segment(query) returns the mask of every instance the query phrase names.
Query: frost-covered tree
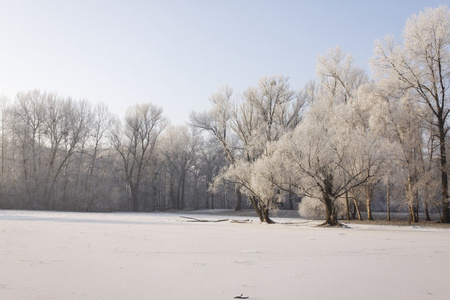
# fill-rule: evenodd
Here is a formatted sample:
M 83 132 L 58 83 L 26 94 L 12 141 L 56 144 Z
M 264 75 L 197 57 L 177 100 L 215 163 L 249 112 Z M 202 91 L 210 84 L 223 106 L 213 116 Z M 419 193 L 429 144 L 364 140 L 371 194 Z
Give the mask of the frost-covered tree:
M 215 200 L 215 194 L 210 188 L 215 178 L 219 173 L 221 169 L 228 165 L 227 161 L 222 148 L 220 144 L 214 139 L 206 139 L 204 142 L 204 147 L 201 148 L 199 155 L 199 160 L 197 164 L 204 179 L 205 189 L 206 195 L 208 198 L 206 201 L 206 208 L 210 208 L 214 209 L 218 206 Z M 240 201 L 239 203 L 236 205 L 240 205 Z M 234 209 L 240 209 L 240 207 Z
M 326 54 L 318 56 L 317 76 L 318 80 L 315 95 L 329 100 L 331 106 L 340 106 L 341 114 L 341 121 L 336 130 L 346 130 L 364 132 L 361 136 L 366 142 L 375 138 L 371 131 L 367 120 L 370 114 L 370 108 L 365 104 L 364 97 L 360 91 L 363 86 L 368 83 L 368 78 L 365 71 L 356 64 L 352 55 L 344 53 L 339 46 L 328 50 Z M 363 186 L 366 200 L 367 213 L 368 219 L 372 219 L 371 208 L 372 197 L 374 189 L 378 181 L 376 176 L 370 176 Z M 345 198 L 347 220 L 350 216 L 349 192 L 345 192 Z M 367 151 L 361 154 L 366 154 L 366 160 L 362 160 L 360 163 L 369 162 L 374 159 L 372 151 Z M 354 206 L 358 209 L 357 201 L 354 194 Z M 358 140 L 357 142 L 362 142 L 362 140 Z
M 87 211 L 93 210 L 97 207 L 108 207 L 108 202 L 112 202 L 110 191 L 113 185 L 112 169 L 114 159 L 113 150 L 107 136 L 110 129 L 113 124 L 113 118 L 111 113 L 106 105 L 99 103 L 92 107 L 91 118 L 89 128 L 89 138 L 83 145 L 83 151 L 78 154 L 79 160 L 76 164 L 79 174 L 77 178 L 77 185 L 76 190 L 78 195 L 80 195 L 81 206 Z
M 275 179 L 280 173 L 279 165 L 274 159 L 273 154 L 274 148 L 270 147 L 277 144 L 269 143 L 264 154 L 254 161 L 242 160 L 226 169 L 223 173 L 216 177 L 215 185 L 217 186 L 217 182 L 223 180 L 237 184 L 241 190 L 248 198 L 256 209 L 257 213 L 262 222 L 273 223 L 269 215 L 270 211 L 278 209 L 278 204 L 284 200 L 284 189 L 280 188 Z
M 370 117 L 370 122 L 373 129 L 378 135 L 380 139 L 384 139 L 387 143 L 391 145 L 391 152 L 390 159 L 393 165 L 396 165 L 397 175 L 403 178 L 403 185 L 405 193 L 405 198 L 408 205 L 412 221 L 418 221 L 419 187 L 421 181 L 421 177 L 425 175 L 424 168 L 424 130 L 423 107 L 420 106 L 408 90 L 403 89 L 398 86 L 398 82 L 387 80 L 379 80 L 376 85 L 372 85 L 370 90 L 365 94 L 369 102 L 372 102 L 372 113 Z
M 321 92 L 326 94 L 332 98 L 335 104 L 346 103 L 354 99 L 359 88 L 360 87 L 368 82 L 368 77 L 364 70 L 356 65 L 353 55 L 344 53 L 338 45 L 337 47 L 329 49 L 325 55 L 318 55 L 317 76 Z
M 370 85 L 365 85 L 360 87 L 353 98 L 345 104 L 339 106 L 341 122 L 336 125 L 337 132 L 345 135 L 348 134 L 354 136 L 353 144 L 359 148 L 355 163 L 359 164 L 361 168 L 366 170 L 366 180 L 359 186 L 365 199 L 367 215 L 367 220 L 373 220 L 372 213 L 372 204 L 376 188 L 378 184 L 382 179 L 383 169 L 389 156 L 391 151 L 389 143 L 386 143 L 374 130 L 369 122 L 372 111 L 372 105 L 367 99 L 367 89 Z M 348 217 L 348 193 L 345 194 L 347 209 L 347 219 Z M 354 206 L 358 205 L 355 198 Z M 352 193 L 354 198 L 356 196 Z
M 311 198 L 317 199 L 323 203 L 326 209 L 326 224 L 332 226 L 338 224 L 336 206 L 336 201 L 353 188 L 365 182 L 378 171 L 380 157 L 377 150 L 378 145 L 376 140 L 364 138 L 364 132 L 351 130 L 347 127 L 341 127 L 343 109 L 348 110 L 347 104 L 334 105 L 326 98 L 319 98 L 311 106 L 304 119 L 297 127 L 293 133 L 286 135 L 280 142 L 274 155 L 274 160 L 282 162 L 279 167 L 278 177 L 275 181 L 294 189 L 297 194 Z M 373 158 L 367 161 L 368 154 Z
M 12 207 L 34 209 L 87 210 L 97 210 L 110 207 L 108 202 L 111 188 L 114 184 L 109 182 L 111 170 L 114 169 L 110 151 L 110 145 L 106 142 L 105 131 L 110 128 L 109 113 L 106 107 L 95 107 L 85 100 L 76 100 L 36 90 L 27 92 L 18 93 L 16 98 L 4 111 L 2 133 L 10 133 L 2 137 L 2 145 L 8 146 L 8 150 L 4 147 L 2 156 L 4 163 L 3 167 L 9 169 L 10 176 L 4 178 L 11 190 L 21 191 L 10 195 Z
M 211 132 L 222 145 L 227 156 L 230 166 L 226 174 L 222 172 L 223 178 L 236 184 L 239 199 L 241 191 L 246 195 L 257 213 L 261 221 L 270 223 L 269 211 L 274 205 L 268 205 L 266 200 L 261 200 L 255 192 L 256 189 L 252 188 L 248 185 L 249 180 L 245 174 L 250 175 L 248 172 L 244 173 L 235 171 L 248 167 L 253 168 L 253 164 L 261 157 L 268 154 L 266 148 L 268 143 L 278 140 L 284 134 L 295 127 L 299 122 L 304 101 L 300 95 L 290 88 L 287 78 L 282 76 L 262 78 L 256 87 L 250 87 L 239 97 L 232 99 L 232 90 L 226 87 L 213 94 L 210 99 L 213 104 L 212 111 L 200 114 L 192 113 L 190 122 L 195 126 Z
M 260 189 L 263 180 L 255 180 L 253 176 L 259 176 L 254 170 L 259 166 L 258 160 L 272 156 L 267 145 L 280 139 L 283 135 L 292 130 L 299 123 L 302 109 L 305 103 L 303 96 L 291 89 L 288 83 L 288 78 L 282 76 L 262 78 L 257 86 L 248 88 L 243 94 L 239 101 L 236 101 L 231 117 L 231 127 L 238 138 L 239 158 L 232 167 L 221 175 L 228 180 L 237 184 L 238 188 L 247 196 L 262 222 L 272 223 L 269 214 L 270 210 L 275 209 L 280 198 L 272 193 L 272 196 L 261 192 L 265 189 Z M 244 169 L 248 172 L 238 171 Z
M 170 189 L 173 206 L 173 208 L 180 209 L 184 209 L 186 205 L 185 200 L 186 183 L 189 172 L 199 154 L 201 142 L 199 133 L 185 125 L 180 125 L 178 126 L 169 126 L 164 133 L 162 137 L 162 152 L 171 175 L 175 180 L 171 181 Z
M 21 164 L 19 168 L 22 172 L 21 181 L 26 192 L 27 201 L 32 208 L 60 209 L 67 209 L 68 187 L 70 180 L 67 170 L 72 163 L 75 153 L 82 151 L 83 145 L 89 137 L 89 128 L 91 116 L 91 105 L 86 101 L 77 101 L 70 98 L 60 97 L 53 93 L 47 93 L 36 90 L 30 92 L 18 94 L 16 103 L 11 106 L 10 113 L 12 130 L 20 146 Z
M 111 141 L 114 148 L 120 156 L 125 176 L 131 195 L 132 211 L 138 211 L 139 207 L 139 196 L 140 186 L 146 170 L 154 156 L 154 151 L 159 140 L 160 135 L 166 126 L 167 123 L 162 114 L 162 109 L 150 103 L 144 104 L 137 104 L 127 109 L 123 126 L 118 120 L 111 132 Z
M 450 12 L 446 6 L 441 6 L 435 9 L 427 9 L 419 14 L 411 16 L 407 21 L 404 31 L 402 44 L 395 43 L 392 37 L 388 37 L 382 42 L 377 42 L 375 50 L 375 56 L 372 62 L 376 75 L 380 78 L 386 78 L 400 83 L 402 88 L 410 91 L 413 98 L 428 109 L 433 117 L 427 119 L 435 128 L 439 143 L 439 155 L 442 191 L 442 215 L 441 222 L 450 222 L 450 215 L 449 202 L 447 153 L 446 140 L 449 128 L 447 120 L 449 112 L 449 105 L 447 91 L 450 84 Z
M 232 98 L 233 94 L 232 87 L 224 86 L 210 96 L 209 100 L 213 107 L 208 111 L 198 113 L 193 111 L 190 116 L 190 122 L 191 126 L 198 128 L 211 134 L 221 145 L 227 160 L 230 165 L 234 165 L 239 154 L 236 151 L 236 139 L 230 127 L 234 102 Z M 241 206 L 242 199 L 240 190 L 236 187 L 237 204 L 234 210 L 241 210 L 242 204 Z
M 39 208 L 44 204 L 39 202 L 44 201 L 43 187 L 47 184 L 44 180 L 44 172 L 45 142 L 43 138 L 45 130 L 44 122 L 47 117 L 47 95 L 36 90 L 25 93 L 18 93 L 15 103 L 6 112 L 3 117 L 9 117 L 11 132 L 17 146 L 18 146 L 22 164 L 15 168 L 14 176 L 21 178 L 20 182 L 23 186 L 24 195 L 23 196 L 32 208 Z

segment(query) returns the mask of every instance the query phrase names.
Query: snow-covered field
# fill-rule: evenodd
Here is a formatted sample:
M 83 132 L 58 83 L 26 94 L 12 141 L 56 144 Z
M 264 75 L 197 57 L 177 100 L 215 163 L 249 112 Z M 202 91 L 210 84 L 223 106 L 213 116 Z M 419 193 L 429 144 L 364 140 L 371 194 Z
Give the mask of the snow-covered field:
M 0 211 L 0 299 L 231 299 L 242 294 L 253 299 L 450 299 L 449 271 L 450 267 L 450 229 L 353 225 L 349 228 L 315 228 L 316 222 L 299 219 L 274 219 L 285 224 L 266 225 L 253 218 L 251 223 L 214 222 L 191 222 L 177 214 L 160 213 L 146 214 L 117 213 L 111 214 L 11 211 Z M 190 214 L 189 217 L 215 220 L 227 218 L 223 216 Z

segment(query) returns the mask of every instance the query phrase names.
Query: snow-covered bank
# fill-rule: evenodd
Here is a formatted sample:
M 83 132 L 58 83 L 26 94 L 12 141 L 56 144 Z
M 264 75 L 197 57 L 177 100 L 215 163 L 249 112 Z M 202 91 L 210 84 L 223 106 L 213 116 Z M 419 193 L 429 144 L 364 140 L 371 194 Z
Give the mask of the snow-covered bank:
M 39 212 L 24 211 L 0 211 L 0 299 L 230 299 L 241 294 L 253 299 L 447 299 L 450 294 L 448 275 L 450 264 L 450 230 L 441 229 L 355 225 L 350 229 L 338 228 L 315 228 L 315 222 L 299 219 L 294 225 L 278 224 L 272 225 L 260 224 L 254 217 L 252 223 L 209 222 L 205 223 L 192 222 L 170 213 L 140 214 L 123 213 L 111 214 Z M 223 216 L 203 215 L 195 215 L 209 220 L 223 219 Z

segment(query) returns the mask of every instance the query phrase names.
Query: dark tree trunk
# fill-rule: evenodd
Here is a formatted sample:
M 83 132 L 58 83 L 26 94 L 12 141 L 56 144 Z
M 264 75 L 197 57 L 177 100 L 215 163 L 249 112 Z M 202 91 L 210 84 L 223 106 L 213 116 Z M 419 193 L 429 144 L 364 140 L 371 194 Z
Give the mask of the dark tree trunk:
M 357 212 L 355 204 L 352 202 L 351 203 L 351 212 L 350 210 L 351 214 L 351 219 L 356 219 L 356 212 Z
M 358 216 L 358 220 L 361 221 L 362 221 L 362 218 L 361 213 L 359 209 L 359 206 L 358 206 L 356 198 L 354 198 L 354 202 L 355 208 L 357 212 Z
M 153 189 L 152 202 L 152 206 L 151 211 L 155 212 L 157 205 L 157 196 L 158 196 L 156 183 L 154 180 L 153 185 Z
M 324 224 L 322 225 L 329 226 L 334 226 L 339 225 L 337 216 L 333 201 L 330 197 L 329 195 L 325 195 L 324 200 L 326 208 L 326 220 Z
M 263 214 L 265 222 L 269 224 L 273 224 L 275 223 L 274 221 L 270 219 L 269 214 L 269 209 L 265 208 L 263 210 Z
M 439 131 L 440 153 L 441 176 L 442 192 L 442 216 L 440 222 L 443 223 L 450 223 L 450 212 L 448 198 L 448 175 L 446 159 L 446 141 L 445 126 L 445 122 L 442 118 L 442 111 L 440 111 L 441 118 L 438 118 Z
M 346 214 L 347 220 L 350 220 L 350 214 L 349 203 L 349 199 L 348 190 L 345 194 L 346 206 Z
M 389 221 L 391 220 L 390 213 L 390 190 L 389 181 L 386 188 L 386 197 L 387 213 L 387 220 Z
M 327 174 L 323 182 L 322 197 L 323 195 L 323 203 L 325 204 L 326 210 L 326 220 L 324 224 L 322 225 L 327 226 L 333 226 L 340 225 L 337 219 L 337 213 L 335 208 L 334 201 L 335 199 L 332 197 L 333 193 L 333 177 L 331 174 Z
M 431 221 L 430 215 L 429 214 L 428 201 L 425 201 L 425 211 L 426 221 Z
M 174 187 L 173 177 L 171 175 L 169 185 L 170 183 L 169 190 L 169 202 L 170 200 L 169 208 L 174 209 L 176 209 L 176 203 Z
M 413 206 L 414 218 L 414 222 L 417 222 L 415 223 L 419 222 L 419 204 L 417 203 Z
M 367 216 L 367 220 L 373 220 L 373 218 L 371 208 L 373 189 L 369 184 L 366 188 L 366 198 Z
M 180 194 L 181 192 L 180 199 L 180 208 L 183 210 L 185 207 L 185 176 L 184 174 L 181 179 L 181 189 Z
M 131 194 L 132 206 L 132 210 L 133 212 L 137 212 L 139 210 L 139 206 L 138 193 L 137 187 L 133 187 L 135 188 L 131 188 Z
M 293 193 L 289 192 L 288 198 L 289 202 L 289 208 L 290 210 L 294 210 L 293 197 Z
M 242 195 L 240 191 L 238 190 L 235 191 L 237 199 L 237 203 L 235 207 L 235 211 L 241 211 L 242 209 Z
M 261 222 L 266 222 L 266 220 L 263 214 L 262 210 L 259 209 L 258 205 L 257 200 L 254 196 L 250 196 L 249 198 L 252 205 L 252 206 L 257 214 Z
M 413 206 L 411 205 L 409 205 L 409 223 L 414 222 L 418 222 L 415 219 L 415 215 Z

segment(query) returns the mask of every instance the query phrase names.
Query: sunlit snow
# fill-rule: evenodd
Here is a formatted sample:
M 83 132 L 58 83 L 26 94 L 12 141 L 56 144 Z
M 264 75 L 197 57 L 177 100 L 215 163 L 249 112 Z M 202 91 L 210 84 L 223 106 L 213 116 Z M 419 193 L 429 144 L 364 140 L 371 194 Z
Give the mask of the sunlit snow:
M 249 223 L 217 222 L 191 222 L 180 214 L 158 213 L 114 213 L 110 214 L 15 211 L 0 211 L 0 299 L 231 299 L 242 294 L 251 299 L 449 299 L 448 273 L 450 265 L 450 230 L 412 227 L 353 225 L 349 228 L 316 228 L 319 222 L 300 219 L 274 219 L 280 223 L 272 225 L 262 224 L 253 217 Z M 228 218 L 222 215 L 188 215 L 210 221 Z M 243 217 L 228 217 L 239 220 L 248 219 Z

